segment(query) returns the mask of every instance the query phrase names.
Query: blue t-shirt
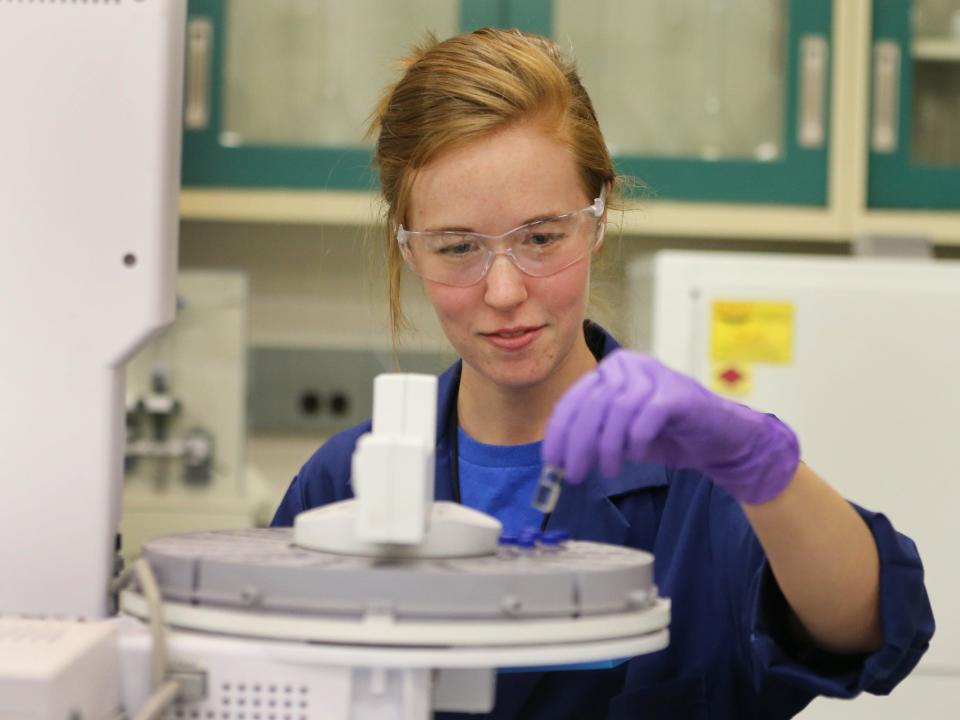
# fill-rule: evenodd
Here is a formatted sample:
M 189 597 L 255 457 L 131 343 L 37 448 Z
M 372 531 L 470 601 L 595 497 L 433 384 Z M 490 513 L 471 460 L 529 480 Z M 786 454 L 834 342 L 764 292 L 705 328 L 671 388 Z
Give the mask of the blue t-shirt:
M 504 531 L 514 533 L 529 527 L 539 528 L 544 515 L 531 505 L 542 468 L 541 442 L 505 446 L 484 444 L 473 439 L 458 426 L 459 475 L 461 500 L 464 505 L 477 509 L 495 517 L 503 524 Z
M 542 442 L 503 446 L 480 443 L 468 435 L 458 425 L 458 443 L 459 473 L 462 503 L 496 517 L 503 524 L 504 532 L 515 533 L 530 527 L 540 528 L 544 515 L 531 505 L 542 467 L 541 448 Z M 612 668 L 624 662 L 626 658 L 555 666 L 511 668 L 500 668 L 500 672 L 540 672 L 548 670 L 579 670 Z

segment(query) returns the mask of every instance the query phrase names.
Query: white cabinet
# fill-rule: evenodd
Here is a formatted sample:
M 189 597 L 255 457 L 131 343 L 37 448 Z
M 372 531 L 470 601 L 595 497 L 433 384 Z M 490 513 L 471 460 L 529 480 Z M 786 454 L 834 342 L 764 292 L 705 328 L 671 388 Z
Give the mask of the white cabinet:
M 844 496 L 868 509 L 883 512 L 899 530 L 913 539 L 919 548 L 937 627 L 931 646 L 903 691 L 905 697 L 924 697 L 930 688 L 929 711 L 911 703 L 911 718 L 960 718 L 960 712 L 940 713 L 943 701 L 960 696 L 960 565 L 957 560 L 957 518 L 960 511 L 960 484 L 957 480 L 957 419 L 960 415 L 960 333 L 956 333 L 956 318 L 960 316 L 960 262 L 799 257 L 740 254 L 666 252 L 630 266 L 631 345 L 650 351 L 670 366 L 694 376 L 710 388 L 756 408 L 775 413 L 799 433 L 803 458 Z M 861 707 L 860 700 L 839 706 L 822 703 L 824 712 L 844 712 Z M 905 707 L 896 689 L 897 706 L 880 703 L 880 708 Z M 834 717 L 820 714 L 820 702 L 807 718 Z
M 897 687 L 890 696 L 863 695 L 852 701 L 819 698 L 798 716 L 804 720 L 949 720 L 960 716 L 960 680 L 954 675 L 927 674 L 918 670 Z

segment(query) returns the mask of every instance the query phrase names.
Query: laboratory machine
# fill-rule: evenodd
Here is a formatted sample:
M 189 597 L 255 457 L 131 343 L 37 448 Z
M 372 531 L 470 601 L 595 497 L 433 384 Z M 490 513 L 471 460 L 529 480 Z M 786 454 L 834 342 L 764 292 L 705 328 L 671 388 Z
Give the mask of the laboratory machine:
M 229 270 L 180 270 L 177 276 L 175 320 L 130 360 L 125 371 L 126 438 L 125 446 L 121 554 L 127 562 L 138 556 L 145 541 L 166 534 L 216 527 L 242 529 L 268 523 L 276 504 L 273 494 L 246 463 L 247 406 L 248 280 L 245 273 Z
M 493 704 L 497 667 L 551 666 L 623 658 L 660 650 L 668 644 L 669 601 L 656 594 L 652 556 L 637 550 L 556 538 L 502 548 L 498 521 L 458 505 L 433 502 L 436 384 L 433 376 L 387 375 L 374 383 L 372 431 L 360 440 L 352 462 L 356 499 L 302 513 L 292 529 L 201 531 L 149 541 L 141 558 L 121 570 L 116 555 L 126 443 L 123 366 L 174 314 L 185 0 L 0 3 L 0 97 L 0 235 L 3 239 L 0 390 L 0 717 L 35 720 L 98 720 L 166 718 L 234 718 L 238 720 L 426 720 L 434 710 L 488 711 Z
M 663 362 L 700 380 L 708 388 L 761 410 L 775 413 L 799 433 L 803 458 L 848 499 L 885 515 L 918 545 L 937 626 L 931 645 L 915 670 L 887 698 L 864 694 L 851 701 L 817 698 L 801 716 L 810 720 L 907 717 L 926 720 L 960 717 L 960 587 L 956 559 L 956 515 L 960 506 L 960 486 L 955 482 L 957 417 L 960 413 L 960 384 L 955 380 L 960 361 L 960 335 L 955 330 L 960 311 L 960 262 L 916 257 L 823 257 L 737 253 L 668 251 L 636 258 L 628 267 L 628 308 L 631 346 L 656 354 Z

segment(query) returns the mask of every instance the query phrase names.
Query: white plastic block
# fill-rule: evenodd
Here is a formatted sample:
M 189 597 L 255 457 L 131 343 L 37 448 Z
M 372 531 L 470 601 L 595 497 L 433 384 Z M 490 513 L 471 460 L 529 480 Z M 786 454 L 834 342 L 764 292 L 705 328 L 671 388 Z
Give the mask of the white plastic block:
M 433 447 L 436 441 L 437 380 L 436 376 L 420 374 L 408 374 L 406 378 L 405 434 L 416 436 Z
M 400 434 L 404 432 L 405 417 L 403 411 L 406 393 L 405 375 L 399 374 L 382 374 L 375 377 L 374 384 L 372 426 L 372 431 L 375 435 L 388 434 Z
M 300 547 L 339 554 L 373 557 L 400 557 L 411 558 L 474 557 L 494 554 L 503 528 L 496 519 L 478 511 L 452 502 L 434 502 L 429 505 L 428 528 L 424 541 L 411 545 L 391 544 L 363 541 L 355 536 L 360 503 L 356 498 L 306 510 L 296 516 L 294 530 L 294 543 Z
M 410 544 L 422 541 L 425 535 L 427 514 L 432 498 L 434 468 L 433 447 L 427 447 L 419 439 L 395 434 L 372 435 L 368 434 L 360 438 L 353 459 L 352 473 L 354 489 L 358 502 L 356 529 L 358 539 L 369 542 Z
M 393 433 L 417 437 L 432 446 L 435 442 L 436 428 L 437 377 L 431 375 L 421 374 L 381 374 L 374 379 L 374 400 L 372 430 L 374 434 Z
M 61 720 L 68 717 L 99 718 L 117 717 L 121 705 L 120 662 L 114 621 L 94 622 L 79 622 L 27 619 L 8 616 L 0 618 L 0 718 L 28 718 L 32 720 Z
M 496 670 L 489 668 L 444 668 L 435 672 L 432 705 L 434 711 L 455 711 L 475 713 L 488 713 L 493 710 L 495 701 L 495 692 Z

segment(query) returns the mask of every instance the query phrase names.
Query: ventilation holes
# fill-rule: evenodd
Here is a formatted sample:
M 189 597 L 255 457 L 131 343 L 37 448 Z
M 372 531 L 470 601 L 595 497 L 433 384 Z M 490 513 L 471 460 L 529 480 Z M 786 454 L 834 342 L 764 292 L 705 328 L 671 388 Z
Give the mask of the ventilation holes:
M 194 703 L 184 706 L 175 706 L 167 711 L 164 720 L 307 720 L 310 706 L 310 688 L 306 685 L 295 685 L 287 683 L 239 682 L 226 681 L 219 684 L 215 692 L 202 703 Z

